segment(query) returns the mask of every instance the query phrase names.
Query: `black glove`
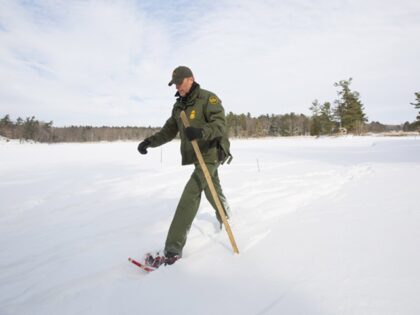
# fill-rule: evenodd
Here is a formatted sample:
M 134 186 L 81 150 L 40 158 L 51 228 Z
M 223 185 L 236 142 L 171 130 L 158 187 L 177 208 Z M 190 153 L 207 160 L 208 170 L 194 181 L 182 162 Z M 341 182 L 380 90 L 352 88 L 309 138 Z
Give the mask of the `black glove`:
M 147 139 L 145 139 L 145 140 L 141 142 L 138 146 L 138 151 L 142 154 L 147 154 L 147 149 L 151 144 L 151 142 Z
M 189 140 L 191 141 L 197 139 L 201 139 L 203 136 L 203 130 L 202 128 L 188 127 L 185 130 L 185 134 L 188 139 Z

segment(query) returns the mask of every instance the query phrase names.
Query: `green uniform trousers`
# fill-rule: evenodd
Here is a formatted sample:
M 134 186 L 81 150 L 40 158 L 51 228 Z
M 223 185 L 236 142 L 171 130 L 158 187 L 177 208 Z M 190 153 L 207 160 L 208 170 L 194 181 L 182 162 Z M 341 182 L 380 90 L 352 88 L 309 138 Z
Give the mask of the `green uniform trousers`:
M 222 221 L 219 214 L 203 172 L 199 164 L 195 163 L 195 169 L 185 187 L 178 205 L 167 236 L 165 247 L 165 253 L 172 255 L 174 254 L 182 256 L 182 250 L 185 245 L 188 233 L 192 223 L 197 213 L 200 204 L 202 191 L 204 190 L 207 199 L 213 207 L 215 209 L 217 218 L 220 222 Z M 215 164 L 206 164 L 224 210 L 227 217 L 229 217 L 230 211 L 228 204 L 222 190 L 218 174 L 218 168 L 220 163 Z

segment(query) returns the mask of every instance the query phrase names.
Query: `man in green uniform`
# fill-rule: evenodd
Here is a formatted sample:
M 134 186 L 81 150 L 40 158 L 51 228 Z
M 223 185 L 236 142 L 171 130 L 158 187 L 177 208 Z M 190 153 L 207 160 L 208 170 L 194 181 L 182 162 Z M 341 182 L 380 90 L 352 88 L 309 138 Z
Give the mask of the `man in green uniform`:
M 181 142 L 182 165 L 194 164 L 195 169 L 185 187 L 177 208 L 168 233 L 165 245 L 165 258 L 174 257 L 174 261 L 182 256 L 182 250 L 185 245 L 188 233 L 199 207 L 202 191 L 215 210 L 218 221 L 222 222 L 204 175 L 196 157 L 191 141 L 196 139 L 227 217 L 230 212 L 228 204 L 222 190 L 217 170 L 220 164 L 231 160 L 227 135 L 225 114 L 220 99 L 212 92 L 202 89 L 194 79 L 192 71 L 187 67 L 179 65 L 173 72 L 169 86 L 175 84 L 177 92 L 175 95 L 177 99 L 173 107 L 171 115 L 160 131 L 156 133 L 139 144 L 138 149 L 141 154 L 147 154 L 147 147 L 155 148 L 170 141 L 179 133 Z M 184 110 L 190 122 L 190 127 L 184 128 L 180 114 Z

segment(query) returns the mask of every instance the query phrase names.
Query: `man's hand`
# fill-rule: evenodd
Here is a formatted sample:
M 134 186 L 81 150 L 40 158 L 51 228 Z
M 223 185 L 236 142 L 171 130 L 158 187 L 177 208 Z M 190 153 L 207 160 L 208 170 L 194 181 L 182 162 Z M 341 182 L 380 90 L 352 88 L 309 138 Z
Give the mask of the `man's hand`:
M 147 154 L 148 152 L 147 153 L 147 149 L 151 144 L 151 142 L 147 139 L 145 139 L 145 140 L 141 142 L 138 146 L 138 151 L 142 154 Z
M 189 140 L 191 141 L 197 139 L 201 139 L 203 136 L 203 130 L 202 128 L 188 127 L 186 128 L 185 129 L 185 134 L 188 139 Z

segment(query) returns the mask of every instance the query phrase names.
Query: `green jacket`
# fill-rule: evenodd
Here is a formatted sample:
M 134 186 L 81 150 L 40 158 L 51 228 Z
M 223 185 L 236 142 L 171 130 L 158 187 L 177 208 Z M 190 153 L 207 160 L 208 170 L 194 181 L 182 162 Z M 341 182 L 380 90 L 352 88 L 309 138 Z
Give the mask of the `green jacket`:
M 223 163 L 228 159 L 230 163 L 231 156 L 229 150 L 229 142 L 227 137 L 226 122 L 224 110 L 220 100 L 214 93 L 200 88 L 201 87 L 195 82 L 192 89 L 186 97 L 180 97 L 177 92 L 177 100 L 173 107 L 171 116 L 166 122 L 160 131 L 148 138 L 152 147 L 157 147 L 174 139 L 179 131 L 181 142 L 180 150 L 182 157 L 182 165 L 194 164 L 197 160 L 194 150 L 190 141 L 186 138 L 182 121 L 179 114 L 184 110 L 189 120 L 192 127 L 203 128 L 203 138 L 197 140 L 199 146 L 205 162 L 208 163 L 215 163 L 219 162 Z

